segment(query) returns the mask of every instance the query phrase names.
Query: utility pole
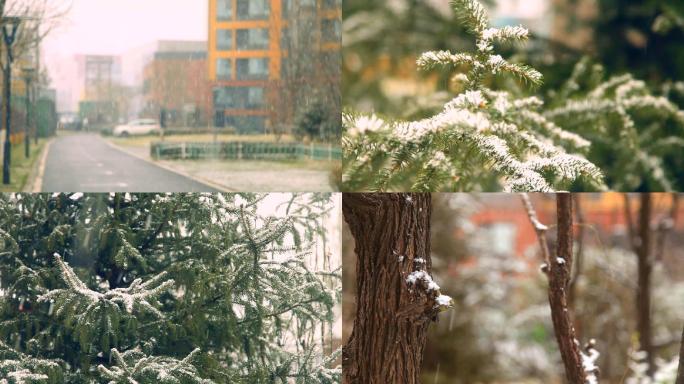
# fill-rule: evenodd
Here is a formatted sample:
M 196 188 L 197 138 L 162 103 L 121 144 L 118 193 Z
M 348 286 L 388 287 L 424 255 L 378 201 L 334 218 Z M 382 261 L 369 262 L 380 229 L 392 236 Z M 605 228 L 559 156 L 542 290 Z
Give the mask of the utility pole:
M 6 131 L 3 156 L 3 184 L 8 185 L 10 181 L 11 136 L 11 67 L 13 59 L 12 52 L 12 46 L 15 41 L 17 30 L 21 21 L 18 17 L 4 17 L 4 22 L 2 26 L 2 31 L 5 44 L 7 57 L 6 61 L 6 65 L 4 69 L 4 78 L 5 118 L 5 123 Z

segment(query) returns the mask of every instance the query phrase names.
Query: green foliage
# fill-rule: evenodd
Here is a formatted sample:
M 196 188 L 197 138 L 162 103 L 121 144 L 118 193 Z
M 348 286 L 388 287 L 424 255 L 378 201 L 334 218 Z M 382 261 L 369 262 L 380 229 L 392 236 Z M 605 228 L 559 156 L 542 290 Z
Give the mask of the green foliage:
M 15 351 L 4 343 L 0 341 L 0 383 L 5 384 L 30 384 L 34 383 L 55 384 L 63 382 L 63 369 L 59 361 L 42 359 L 37 358 Z
M 549 120 L 590 140 L 592 145 L 586 157 L 604 171 L 607 183 L 611 189 L 622 191 L 675 191 L 684 189 L 684 177 L 680 171 L 684 165 L 681 154 L 684 150 L 684 112 L 664 96 L 654 95 L 644 81 L 638 80 L 628 73 L 604 80 L 603 67 L 592 63 L 586 57 L 576 65 L 572 75 L 558 93 L 551 98 L 551 107 L 544 114 Z
M 320 101 L 314 101 L 297 116 L 295 124 L 295 135 L 299 137 L 306 137 L 310 140 L 330 140 L 339 137 L 340 127 L 340 121 L 339 116 L 332 111 L 328 105 Z
M 165 357 L 149 357 L 139 350 L 131 350 L 124 353 L 120 353 L 116 349 L 112 349 L 111 354 L 116 365 L 110 368 L 99 364 L 98 369 L 103 379 L 111 380 L 109 384 L 147 383 L 157 382 L 163 384 L 175 384 L 179 383 L 196 384 L 210 384 L 214 382 L 202 379 L 196 367 L 192 365 L 192 361 L 199 351 L 197 348 L 182 360 Z
M 64 361 L 60 369 L 67 383 L 111 382 L 216 383 L 272 383 L 278 377 L 296 378 L 303 383 L 329 383 L 318 371 L 327 372 L 339 381 L 340 371 L 324 355 L 332 352 L 323 346 L 332 341 L 333 309 L 340 301 L 339 270 L 332 270 L 329 260 L 314 270 L 310 261 L 327 234 L 322 220 L 331 208 L 330 194 L 279 195 L 229 194 L 16 194 L 0 196 L 0 341 L 12 346 L 12 353 Z M 8 372 L 28 371 L 33 374 L 48 374 L 30 365 L 13 365 Z M 279 200 L 282 206 L 277 210 L 264 208 Z
M 668 80 L 678 80 L 684 77 L 684 21 L 684 3 L 679 1 L 661 0 L 649 0 L 637 2 L 630 0 L 599 0 L 597 4 L 596 18 L 590 24 L 593 31 L 593 42 L 595 46 L 596 60 L 602 63 L 610 73 L 630 72 L 637 78 L 641 78 L 653 85 Z
M 533 86 L 538 85 L 543 77 L 536 70 L 521 64 L 509 62 L 494 52 L 494 41 L 505 43 L 527 40 L 528 31 L 521 27 L 489 28 L 484 7 L 474 0 L 454 1 L 454 9 L 475 39 L 476 52 L 454 54 L 448 51 L 425 52 L 416 62 L 423 69 L 445 67 L 451 70 L 466 67 L 467 71 L 453 76 L 454 81 L 464 84 L 465 91 L 446 104 L 441 112 L 427 119 L 409 122 L 387 121 L 376 116 L 360 116 L 350 113 L 344 118 L 346 134 L 343 140 L 344 157 L 343 166 L 343 189 L 348 191 L 369 190 L 401 190 L 428 191 L 479 190 L 536 191 L 545 192 L 561 189 L 599 189 L 603 187 L 601 172 L 589 161 L 568 151 L 584 153 L 588 150 L 589 143 L 581 137 L 565 131 L 543 117 L 540 110 L 543 104 L 537 97 L 518 98 L 506 92 L 490 90 L 484 86 L 484 79 L 491 74 L 509 74 Z

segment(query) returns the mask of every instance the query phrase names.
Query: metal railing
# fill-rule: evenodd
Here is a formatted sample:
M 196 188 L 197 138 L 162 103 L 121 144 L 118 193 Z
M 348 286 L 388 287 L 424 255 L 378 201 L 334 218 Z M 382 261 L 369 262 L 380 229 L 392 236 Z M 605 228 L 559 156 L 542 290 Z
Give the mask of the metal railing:
M 225 159 L 248 160 L 284 160 L 305 159 L 327 161 L 342 160 L 342 151 L 340 147 L 329 144 L 278 143 L 260 142 L 180 142 L 158 141 L 151 143 L 151 157 L 155 159 Z

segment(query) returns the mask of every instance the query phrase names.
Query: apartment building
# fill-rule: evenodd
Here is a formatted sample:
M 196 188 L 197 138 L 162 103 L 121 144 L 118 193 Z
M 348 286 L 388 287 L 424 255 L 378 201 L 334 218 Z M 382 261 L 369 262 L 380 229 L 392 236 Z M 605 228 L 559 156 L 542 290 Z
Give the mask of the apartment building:
M 294 59 L 314 63 L 310 71 L 297 71 L 296 76 L 306 78 L 299 81 L 317 82 L 336 81 L 320 75 L 316 64 L 322 59 L 332 57 L 338 60 L 341 47 L 341 0 L 209 0 L 209 19 L 208 55 L 209 77 L 212 84 L 212 104 L 215 124 L 219 126 L 231 126 L 243 133 L 258 133 L 271 132 L 276 125 L 288 123 L 285 119 L 292 120 L 292 114 L 284 114 L 279 111 L 283 105 L 292 102 L 283 91 L 285 81 L 284 76 L 293 76 L 287 69 Z M 301 35 L 309 38 L 307 49 L 310 54 L 306 57 L 291 55 L 293 47 L 301 47 L 291 43 Z M 304 17 L 308 22 L 302 23 Z

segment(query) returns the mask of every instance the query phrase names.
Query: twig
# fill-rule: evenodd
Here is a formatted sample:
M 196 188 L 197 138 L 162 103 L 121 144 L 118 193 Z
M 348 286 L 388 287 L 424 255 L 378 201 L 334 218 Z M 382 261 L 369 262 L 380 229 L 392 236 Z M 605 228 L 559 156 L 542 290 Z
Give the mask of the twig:
M 545 265 L 546 266 L 542 266 L 542 269 L 545 273 L 544 268 L 548 269 L 550 265 L 550 253 L 549 248 L 547 243 L 546 234 L 548 227 L 540 222 L 534 209 L 529 198 L 528 194 L 523 193 L 520 195 L 530 221 L 537 235 L 543 258 Z

